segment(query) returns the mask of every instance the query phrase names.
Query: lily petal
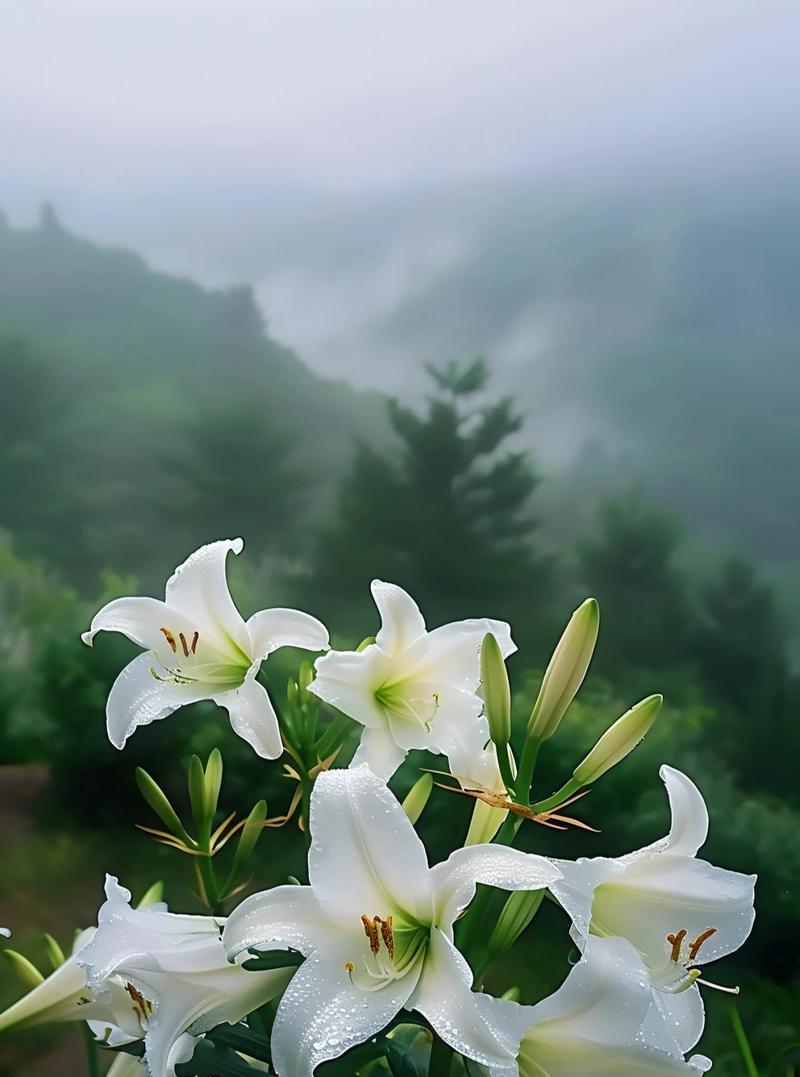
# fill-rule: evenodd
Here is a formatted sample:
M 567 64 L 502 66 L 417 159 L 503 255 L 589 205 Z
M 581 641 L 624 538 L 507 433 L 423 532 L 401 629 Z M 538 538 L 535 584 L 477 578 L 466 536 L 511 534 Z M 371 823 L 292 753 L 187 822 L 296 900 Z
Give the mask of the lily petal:
M 311 804 L 311 833 L 313 838 L 309 856 L 309 877 L 318 899 L 330 917 L 349 927 L 358 922 L 362 914 L 384 916 L 400 909 L 421 922 L 431 922 L 431 894 L 427 859 L 424 847 L 403 809 L 384 783 L 365 765 L 354 769 L 325 771 L 318 776 Z
M 391 659 L 378 647 L 372 644 L 362 652 L 349 651 L 341 652 L 333 651 L 317 659 L 315 663 L 315 679 L 311 683 L 308 690 L 356 721 L 370 728 L 377 728 L 386 724 L 385 712 L 375 699 L 375 688 L 382 682 L 384 670 L 390 669 Z
M 279 1006 L 271 1036 L 273 1064 L 280 1077 L 310 1077 L 318 1065 L 341 1054 L 379 1032 L 403 1007 L 418 981 L 413 972 L 373 992 L 363 992 L 351 982 L 345 965 L 354 956 L 343 939 L 338 945 L 314 952 L 300 967 L 287 987 Z
M 435 866 L 430 873 L 433 886 L 436 922 L 441 929 L 452 935 L 452 925 L 457 916 L 473 899 L 478 883 L 509 890 L 535 890 L 551 886 L 560 876 L 560 872 L 553 862 L 543 857 L 499 845 L 477 845 L 457 850 L 444 862 Z
M 705 1013 L 702 995 L 696 984 L 686 990 L 675 994 L 658 991 L 652 991 L 653 1004 L 648 1013 L 642 1029 L 642 1034 L 649 1042 L 657 1045 L 663 1050 L 683 1055 L 694 1047 L 702 1036 L 705 1022 Z
M 278 758 L 283 753 L 283 746 L 277 714 L 265 688 L 253 678 L 255 670 L 251 672 L 241 686 L 214 696 L 214 702 L 228 710 L 233 730 L 249 744 L 260 757 L 268 759 Z
M 580 939 L 588 935 L 591 921 L 595 889 L 603 883 L 623 874 L 624 868 L 617 860 L 606 858 L 580 858 L 576 861 L 554 860 L 562 875 L 549 888 L 568 915 L 573 923 L 575 936 Z
M 665 765 L 660 768 L 659 774 L 666 787 L 671 811 L 671 828 L 669 834 L 665 837 L 623 859 L 635 860 L 649 852 L 667 852 L 678 855 L 694 857 L 707 839 L 709 820 L 708 813 L 704 799 L 698 788 L 687 776 L 677 769 Z
M 232 652 L 237 659 L 243 655 L 252 658 L 249 649 L 250 640 L 245 623 L 231 597 L 226 578 L 226 560 L 229 550 L 238 555 L 243 547 L 242 538 L 222 540 L 203 546 L 192 554 L 175 571 L 166 584 L 166 604 L 211 636 L 210 642 L 221 651 Z
M 366 764 L 374 773 L 385 781 L 389 780 L 403 762 L 406 756 L 406 751 L 397 744 L 386 726 L 374 728 L 365 728 L 358 747 L 350 765 L 353 768 Z
M 656 959 L 662 954 L 665 962 L 669 951 L 666 935 L 685 928 L 691 941 L 710 927 L 717 931 L 703 945 L 692 964 L 701 964 L 717 959 L 739 948 L 751 931 L 755 915 L 753 905 L 756 878 L 717 867 L 696 858 L 665 853 L 652 855 L 638 860 L 628 866 L 622 875 L 610 880 L 595 891 L 592 915 L 603 932 L 625 936 L 647 956 Z
M 298 610 L 282 608 L 275 608 L 261 611 L 251 616 L 246 623 L 251 645 L 250 653 L 257 659 L 264 658 L 277 649 L 287 646 L 312 651 L 320 651 L 327 650 L 329 646 L 329 636 L 327 628 L 315 617 Z
M 116 679 L 111 689 L 106 706 L 107 730 L 110 741 L 117 749 L 122 749 L 129 736 L 139 727 L 164 718 L 183 706 L 208 698 L 208 687 L 198 682 L 183 684 L 153 676 L 153 655 L 144 653 L 136 658 L 123 669 Z
M 376 637 L 376 644 L 388 654 L 396 655 L 405 650 L 426 633 L 425 621 L 414 599 L 399 586 L 376 579 L 371 582 L 371 592 L 381 618 L 382 625 Z
M 480 680 L 480 649 L 485 634 L 490 633 L 496 636 L 503 658 L 507 657 L 517 649 L 512 640 L 510 627 L 507 623 L 484 618 L 465 620 L 444 625 L 435 629 L 416 642 L 404 656 L 404 664 L 415 671 L 415 680 L 445 683 L 469 693 L 475 693 Z
M 481 996 L 471 990 L 472 970 L 443 931 L 435 928 L 432 932 L 428 951 L 418 986 L 408 1002 L 408 1008 L 417 1010 L 428 1020 L 436 1033 L 456 1051 L 490 1069 L 494 1077 L 517 1077 L 516 1056 L 520 1039 L 506 1020 L 504 1008 L 484 1009 L 480 1003 Z
M 87 646 L 92 646 L 94 637 L 101 631 L 119 632 L 144 649 L 153 651 L 169 666 L 172 655 L 162 630 L 166 626 L 176 633 L 183 631 L 187 639 L 191 639 L 194 628 L 193 623 L 170 609 L 160 600 L 148 597 L 124 597 L 113 600 L 105 605 L 94 615 L 89 630 L 81 635 L 81 639 Z
M 293 948 L 307 955 L 325 941 L 327 918 L 311 888 L 307 886 L 284 885 L 246 897 L 227 918 L 222 939 L 230 961 L 247 949 L 267 950 Z

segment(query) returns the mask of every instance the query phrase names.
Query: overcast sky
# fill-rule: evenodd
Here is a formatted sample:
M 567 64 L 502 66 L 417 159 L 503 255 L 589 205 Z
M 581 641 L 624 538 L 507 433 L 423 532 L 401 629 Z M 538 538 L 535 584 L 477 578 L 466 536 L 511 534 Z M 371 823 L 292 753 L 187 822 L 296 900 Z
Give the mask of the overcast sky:
M 754 171 L 786 176 L 796 167 L 800 86 L 800 5 L 794 0 L 491 0 L 216 0 L 4 0 L 0 30 L 0 204 L 15 223 L 30 223 L 42 198 L 53 199 L 67 225 L 92 237 L 132 245 L 162 267 L 215 283 L 252 279 L 276 333 L 295 345 L 320 369 L 352 375 L 356 333 L 371 319 L 389 314 L 407 290 L 442 275 L 469 255 L 470 234 L 467 204 L 456 228 L 447 213 L 449 190 L 495 191 L 498 200 L 509 183 L 598 187 L 614 184 L 720 182 Z M 366 382 L 393 387 L 388 359 L 357 367 Z M 347 222 L 341 275 L 330 271 L 341 221 Z M 359 216 L 371 223 L 359 242 Z

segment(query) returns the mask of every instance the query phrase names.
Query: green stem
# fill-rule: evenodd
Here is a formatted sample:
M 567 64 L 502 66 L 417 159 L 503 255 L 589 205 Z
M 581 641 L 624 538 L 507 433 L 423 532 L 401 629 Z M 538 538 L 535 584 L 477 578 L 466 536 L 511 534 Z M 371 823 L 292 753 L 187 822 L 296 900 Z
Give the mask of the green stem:
M 733 1030 L 748 1076 L 749 1077 L 761 1077 L 751 1050 L 740 1016 L 736 1007 L 731 1007 L 730 1012 L 730 1018 Z
M 86 1048 L 87 1067 L 88 1077 L 101 1077 L 101 1073 L 97 1050 L 96 1041 L 87 1023 L 82 1023 L 81 1027 Z
M 531 805 L 532 809 L 538 813 L 549 811 L 557 807 L 567 799 L 574 793 L 584 787 L 572 777 L 555 793 L 546 799 Z
M 437 1036 L 434 1036 L 431 1051 L 428 1073 L 428 1077 L 450 1077 L 453 1059 L 453 1049 Z
M 523 749 L 516 784 L 518 802 L 528 805 L 533 777 L 541 744 L 540 740 L 529 735 L 526 739 Z
M 302 814 L 304 826 L 304 832 L 306 854 L 309 852 L 311 844 L 310 821 L 310 809 L 311 795 L 314 783 L 307 773 L 301 777 L 302 795 Z

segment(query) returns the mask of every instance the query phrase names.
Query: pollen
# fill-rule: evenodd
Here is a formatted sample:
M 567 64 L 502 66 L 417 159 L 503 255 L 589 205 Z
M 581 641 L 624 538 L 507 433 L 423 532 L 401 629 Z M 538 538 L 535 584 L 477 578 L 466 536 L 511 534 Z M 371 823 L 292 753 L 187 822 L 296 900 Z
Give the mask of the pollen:
M 691 944 L 689 950 L 689 960 L 694 961 L 703 944 L 712 936 L 716 933 L 717 929 L 715 928 L 709 928 L 700 934 Z
M 681 929 L 677 934 L 671 933 L 667 935 L 667 942 L 672 946 L 670 957 L 671 962 L 677 963 L 680 959 L 683 942 L 687 935 L 687 929 Z
M 168 627 L 161 627 L 160 631 L 164 636 L 173 653 L 177 653 L 177 644 L 174 636 Z
M 371 952 L 375 955 L 379 954 L 381 939 L 390 959 L 394 959 L 395 945 L 393 930 L 393 919 L 391 915 L 384 918 L 377 916 L 369 918 L 366 914 L 362 914 L 361 919 L 365 934 L 369 940 Z
M 125 986 L 125 990 L 129 995 L 133 1003 L 133 1011 L 135 1015 L 145 1021 L 153 1014 L 153 1005 L 135 986 L 128 982 Z
M 369 940 L 371 952 L 377 956 L 380 948 L 380 942 L 378 930 L 379 918 L 376 917 L 371 920 L 363 913 L 361 919 L 364 929 L 366 935 Z

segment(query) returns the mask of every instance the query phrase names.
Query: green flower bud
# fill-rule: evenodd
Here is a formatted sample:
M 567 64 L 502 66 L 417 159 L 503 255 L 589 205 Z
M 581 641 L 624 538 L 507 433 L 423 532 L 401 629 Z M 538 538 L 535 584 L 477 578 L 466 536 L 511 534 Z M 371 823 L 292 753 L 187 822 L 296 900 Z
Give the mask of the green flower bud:
M 361 641 L 356 648 L 356 651 L 360 653 L 368 647 L 375 643 L 376 637 L 372 636 L 368 636 Z
M 31 990 L 43 982 L 44 977 L 38 969 L 23 955 L 11 949 L 2 949 L 0 953 L 0 957 L 4 958 L 11 966 L 13 971 L 26 989 Z
M 429 799 L 433 786 L 433 779 L 431 773 L 426 773 L 419 778 L 402 802 L 402 807 L 410 820 L 414 825 L 421 815 Z
M 540 741 L 548 740 L 555 732 L 567 709 L 573 700 L 583 681 L 593 654 L 599 629 L 599 605 L 593 597 L 584 601 L 573 614 L 562 635 L 545 672 L 541 687 L 528 724 L 529 734 Z
M 195 754 L 190 757 L 187 775 L 187 783 L 193 818 L 198 831 L 202 832 L 206 818 L 204 794 L 205 778 L 205 772 L 200 758 Z
M 574 770 L 574 778 L 582 786 L 591 784 L 628 755 L 639 743 L 650 729 L 660 709 L 663 699 L 659 693 L 648 697 L 638 703 L 613 723 L 582 762 Z
M 480 667 L 482 694 L 484 701 L 484 709 L 488 722 L 491 739 L 499 749 L 504 749 L 509 742 L 511 734 L 511 694 L 506 666 L 497 640 L 493 634 L 489 633 L 484 636 L 480 654 Z
M 220 750 L 216 748 L 211 751 L 205 770 L 203 785 L 203 801 L 206 818 L 213 820 L 216 815 L 223 771 L 223 762 Z

